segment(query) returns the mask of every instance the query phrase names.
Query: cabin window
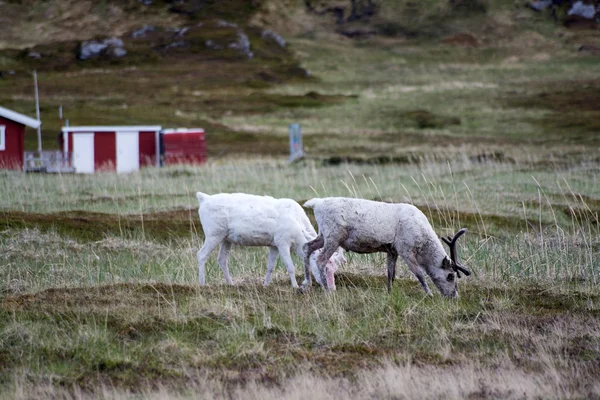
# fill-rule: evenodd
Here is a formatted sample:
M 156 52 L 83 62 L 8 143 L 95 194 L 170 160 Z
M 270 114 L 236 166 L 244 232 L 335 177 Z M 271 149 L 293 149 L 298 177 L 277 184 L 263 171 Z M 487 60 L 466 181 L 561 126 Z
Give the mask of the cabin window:
M 6 148 L 6 143 L 5 136 L 6 126 L 0 125 L 0 151 L 4 151 Z

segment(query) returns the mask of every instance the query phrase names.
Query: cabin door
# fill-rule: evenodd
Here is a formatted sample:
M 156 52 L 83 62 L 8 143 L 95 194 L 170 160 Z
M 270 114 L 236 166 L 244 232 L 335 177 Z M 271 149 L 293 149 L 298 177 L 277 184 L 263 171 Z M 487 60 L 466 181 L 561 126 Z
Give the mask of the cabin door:
M 76 133 L 72 134 L 73 146 L 73 166 L 76 173 L 94 173 L 94 133 Z
M 116 132 L 116 171 L 119 173 L 126 173 L 139 170 L 140 165 L 139 160 L 139 132 Z

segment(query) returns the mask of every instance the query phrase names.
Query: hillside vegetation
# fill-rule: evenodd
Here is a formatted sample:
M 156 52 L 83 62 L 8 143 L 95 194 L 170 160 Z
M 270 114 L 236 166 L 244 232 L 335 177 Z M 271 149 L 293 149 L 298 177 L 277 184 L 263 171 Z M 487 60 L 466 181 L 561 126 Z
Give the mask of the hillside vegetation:
M 450 147 L 468 147 L 472 156 L 514 157 L 514 148 L 537 154 L 543 142 L 543 156 L 584 153 L 597 143 L 599 82 L 594 70 L 599 34 L 594 24 L 565 28 L 567 1 L 553 19 L 549 11 L 535 12 L 519 2 L 473 0 L 455 1 L 199 1 L 121 1 L 81 2 L 58 0 L 45 2 L 7 1 L 0 6 L 7 28 L 0 41 L 0 104 L 33 115 L 32 69 L 38 68 L 45 148 L 53 148 L 58 127 L 58 107 L 62 105 L 71 124 L 160 124 L 164 126 L 201 126 L 207 129 L 210 155 L 249 154 L 284 154 L 287 148 L 285 132 L 290 122 L 302 122 L 310 155 L 319 157 L 417 159 L 425 153 L 442 155 Z M 123 57 L 110 45 L 100 56 L 80 60 L 82 43 L 110 38 L 122 40 Z M 27 148 L 35 149 L 35 134 L 27 134 Z

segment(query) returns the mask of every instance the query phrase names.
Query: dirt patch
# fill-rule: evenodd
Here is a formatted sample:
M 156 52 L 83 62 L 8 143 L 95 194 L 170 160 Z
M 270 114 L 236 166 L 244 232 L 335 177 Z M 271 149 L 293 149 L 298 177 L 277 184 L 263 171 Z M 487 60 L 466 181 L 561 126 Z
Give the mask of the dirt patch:
M 593 225 L 600 225 L 600 209 L 594 209 L 579 207 L 568 206 L 563 208 L 563 211 L 567 217 L 572 218 L 576 220 L 581 223 L 590 223 Z
M 600 56 L 600 46 L 589 44 L 583 44 L 585 45 L 581 45 L 578 49 L 578 52 L 585 55 Z
M 70 288 L 50 288 L 37 293 L 5 297 L 2 302 L 2 307 L 7 310 L 20 310 L 45 308 L 58 310 L 68 308 L 88 308 L 92 305 L 97 308 L 112 306 L 116 307 L 122 304 L 124 295 L 129 299 L 128 304 L 134 308 L 138 302 L 142 302 L 149 298 L 151 302 L 158 301 L 157 305 L 159 306 L 162 301 L 164 306 L 170 302 L 196 293 L 196 288 L 192 286 L 160 283 L 148 284 L 136 284 L 124 283 L 102 286 Z
M 248 114 L 248 115 L 269 113 L 277 110 L 281 108 L 313 108 L 342 103 L 347 100 L 356 98 L 358 96 L 330 95 L 324 95 L 314 91 L 311 91 L 303 95 L 285 95 L 271 94 L 255 91 L 247 95 L 223 96 L 215 95 L 202 99 L 201 103 L 204 110 L 208 111 L 212 114 L 221 116 L 225 114 L 230 114 L 232 109 L 236 109 L 236 114 Z
M 460 118 L 456 117 L 449 117 L 435 114 L 425 110 L 417 109 L 419 110 L 411 110 L 400 113 L 401 117 L 409 121 L 409 126 L 414 126 L 420 129 L 432 128 L 437 129 L 449 126 L 462 124 Z
M 390 118 L 397 121 L 397 125 L 409 128 L 426 129 L 439 129 L 451 126 L 460 125 L 462 120 L 458 117 L 439 115 L 424 109 L 416 109 L 412 110 L 386 110 L 378 111 L 386 118 Z
M 408 153 L 406 155 L 394 156 L 384 156 L 370 157 L 338 156 L 334 156 L 323 159 L 322 162 L 324 166 L 335 166 L 343 164 L 372 165 L 401 164 L 418 164 L 422 158 L 424 154 Z
M 594 30 L 598 28 L 598 22 L 594 19 L 589 19 L 579 16 L 571 15 L 566 18 L 564 22 L 564 26 L 569 29 L 574 30 Z
M 550 290 L 542 285 L 531 284 L 524 287 L 520 292 L 517 300 L 516 305 L 524 310 L 527 309 L 532 313 L 543 315 L 552 315 L 564 312 L 568 310 L 580 314 L 599 317 L 599 309 L 590 310 L 590 305 L 598 303 L 598 295 L 588 293 L 569 290 Z
M 422 206 L 416 205 L 434 222 L 436 226 L 446 226 L 449 221 L 455 221 L 460 224 L 460 228 L 464 227 L 468 228 L 471 233 L 485 238 L 486 234 L 501 237 L 505 237 L 513 233 L 524 230 L 529 222 L 517 217 L 486 214 L 479 214 L 470 212 L 451 210 L 440 210 L 426 206 Z M 530 225 L 529 230 L 539 228 L 539 223 L 535 227 Z M 544 227 L 553 226 L 550 224 L 543 224 Z
M 450 4 L 452 8 L 452 12 L 459 15 L 464 16 L 473 16 L 479 14 L 483 14 L 487 13 L 487 6 L 485 1 L 479 0 L 450 0 Z
M 466 47 L 479 47 L 479 41 L 473 34 L 467 33 L 458 33 L 458 34 L 451 36 L 445 38 L 441 40 L 442 43 L 447 44 Z
M 515 97 L 509 100 L 509 103 L 515 106 L 526 108 L 543 108 L 552 110 L 558 112 L 563 112 L 580 111 L 578 112 L 600 111 L 600 104 L 597 99 L 600 98 L 600 80 L 593 80 L 589 81 L 576 81 L 554 82 L 551 90 L 544 85 L 546 89 L 533 94 L 521 97 Z M 534 84 L 533 89 L 537 88 Z
M 532 88 L 536 93 L 523 96 L 516 96 L 506 100 L 509 106 L 514 107 L 551 110 L 551 112 L 541 118 L 529 121 L 545 131 L 549 142 L 556 141 L 570 143 L 595 144 L 599 142 L 600 136 L 596 134 L 600 129 L 600 104 L 598 100 L 600 96 L 600 80 L 585 81 L 554 82 L 552 90 L 545 85 L 533 85 Z
M 160 212 L 137 215 L 118 215 L 80 211 L 72 211 L 44 214 L 4 211 L 0 212 L 0 229 L 13 229 L 36 228 L 43 232 L 51 230 L 79 241 L 85 242 L 102 240 L 107 236 L 143 237 L 159 241 L 167 241 L 175 237 L 188 237 L 195 233 L 202 234 L 202 229 L 195 211 L 190 209 Z
M 442 154 L 427 154 L 419 152 L 408 152 L 404 154 L 393 156 L 388 156 L 384 155 L 371 157 L 339 156 L 333 156 L 320 160 L 324 166 L 335 166 L 343 164 L 370 165 L 376 165 L 397 164 L 401 165 L 408 164 L 420 164 L 424 162 L 431 162 L 433 159 L 436 162 L 451 161 L 451 158 L 447 158 Z M 500 151 L 495 151 L 491 152 L 484 152 L 469 156 L 469 160 L 474 163 L 516 163 L 513 158 L 505 156 L 504 152 Z M 438 144 L 445 142 L 444 138 L 440 137 Z M 447 137 L 448 145 L 452 145 L 452 140 Z
M 280 135 L 276 135 L 265 133 L 261 133 L 238 131 L 227 131 L 214 134 L 207 133 L 207 140 L 210 144 L 210 148 L 209 155 L 220 156 L 235 153 L 254 155 L 266 154 L 275 155 L 284 155 L 289 153 L 289 145 L 287 137 Z

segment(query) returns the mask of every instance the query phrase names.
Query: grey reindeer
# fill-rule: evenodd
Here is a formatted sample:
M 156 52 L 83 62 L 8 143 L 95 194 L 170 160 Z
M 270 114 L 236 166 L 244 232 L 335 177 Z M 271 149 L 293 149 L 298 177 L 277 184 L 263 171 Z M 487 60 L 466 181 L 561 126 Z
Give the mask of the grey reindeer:
M 442 294 L 447 297 L 458 297 L 458 289 L 456 277 L 460 278 L 460 271 L 466 275 L 472 274 L 457 260 L 456 241 L 467 231 L 464 227 L 452 237 L 441 238 L 450 248 L 450 258 L 446 253 L 440 240 L 435 233 L 425 215 L 413 205 L 401 203 L 386 203 L 361 199 L 332 197 L 330 198 L 315 198 L 305 202 L 304 207 L 313 208 L 319 231 L 318 237 L 304 244 L 305 278 L 302 290 L 306 290 L 310 286 L 311 278 L 309 267 L 310 256 L 314 251 L 324 248 L 317 258 L 318 267 L 323 277 L 325 264 L 338 247 L 358 253 L 369 253 L 382 252 L 387 253 L 387 285 L 389 293 L 395 277 L 397 257 L 401 256 L 427 293 L 432 294 L 425 279 L 424 272 L 428 275 Z

